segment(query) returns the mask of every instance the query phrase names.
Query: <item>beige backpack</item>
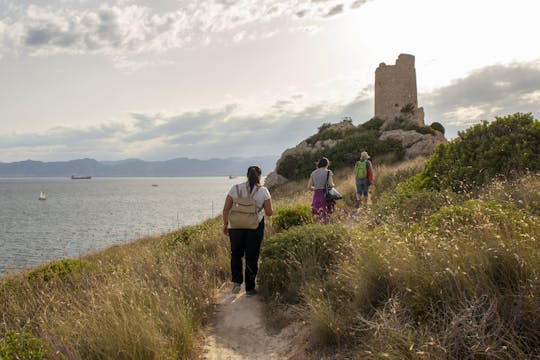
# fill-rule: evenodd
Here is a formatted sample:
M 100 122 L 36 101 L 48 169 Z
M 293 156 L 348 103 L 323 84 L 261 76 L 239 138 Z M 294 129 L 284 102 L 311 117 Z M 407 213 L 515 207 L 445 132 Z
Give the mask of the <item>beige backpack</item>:
M 259 224 L 258 217 L 258 210 L 255 202 L 254 195 L 258 191 L 258 187 L 254 186 L 253 190 L 247 197 L 242 197 L 240 192 L 239 185 L 236 185 L 237 196 L 235 200 L 233 197 L 233 205 L 229 213 L 229 223 L 231 229 L 257 229 Z

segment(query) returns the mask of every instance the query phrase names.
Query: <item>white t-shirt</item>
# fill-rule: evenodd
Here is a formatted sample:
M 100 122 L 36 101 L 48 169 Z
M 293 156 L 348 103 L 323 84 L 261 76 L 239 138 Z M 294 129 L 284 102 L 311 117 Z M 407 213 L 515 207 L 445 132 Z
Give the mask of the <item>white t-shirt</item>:
M 270 193 L 266 187 L 260 186 L 255 192 L 255 194 L 253 195 L 257 208 L 260 209 L 258 213 L 258 217 L 259 223 L 263 219 L 264 215 L 263 206 L 265 201 L 272 198 L 271 197 Z M 245 197 L 249 195 L 249 182 L 238 184 L 240 192 L 240 197 Z M 228 193 L 229 197 L 230 195 L 234 201 L 237 197 L 236 185 L 233 185 Z

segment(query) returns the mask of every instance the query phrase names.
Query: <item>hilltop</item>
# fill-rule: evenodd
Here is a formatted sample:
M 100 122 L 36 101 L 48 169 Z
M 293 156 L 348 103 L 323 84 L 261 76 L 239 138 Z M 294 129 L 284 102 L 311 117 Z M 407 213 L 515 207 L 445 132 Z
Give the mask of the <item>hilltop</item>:
M 375 118 L 357 126 L 353 125 L 350 118 L 337 123 L 325 123 L 320 126 L 317 133 L 309 137 L 294 147 L 284 151 L 278 160 L 274 171 L 268 175 L 266 182 L 271 187 L 283 184 L 290 180 L 296 180 L 304 177 L 312 171 L 317 160 L 324 156 L 330 159 L 333 169 L 339 169 L 352 166 L 359 158 L 361 151 L 367 151 L 379 164 L 389 164 L 397 162 L 431 155 L 438 144 L 447 142 L 444 136 L 444 127 L 440 124 L 435 122 L 429 126 L 419 125 L 414 120 L 415 111 L 411 107 L 407 106 L 402 109 L 401 115 L 388 121 Z

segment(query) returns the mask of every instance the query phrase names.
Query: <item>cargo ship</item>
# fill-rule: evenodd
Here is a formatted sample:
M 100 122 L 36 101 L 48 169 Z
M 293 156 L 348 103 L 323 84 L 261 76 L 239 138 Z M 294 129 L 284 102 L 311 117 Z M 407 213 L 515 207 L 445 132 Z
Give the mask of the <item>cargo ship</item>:
M 81 176 L 73 175 L 72 174 L 71 179 L 75 180 L 82 179 L 91 179 L 91 176 Z

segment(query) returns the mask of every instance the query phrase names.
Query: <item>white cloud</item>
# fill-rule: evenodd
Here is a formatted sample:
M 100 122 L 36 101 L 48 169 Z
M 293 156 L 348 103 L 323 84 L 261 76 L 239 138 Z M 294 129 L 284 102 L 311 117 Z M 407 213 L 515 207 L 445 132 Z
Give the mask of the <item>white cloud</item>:
M 520 99 L 526 103 L 531 104 L 536 104 L 540 109 L 540 89 L 534 91 L 523 94 L 520 97 Z
M 132 54 L 162 52 L 171 49 L 180 48 L 188 44 L 207 44 L 213 34 L 224 33 L 234 30 L 231 41 L 272 37 L 277 32 L 264 30 L 259 33 L 254 31 L 247 36 L 243 26 L 265 24 L 280 18 L 297 19 L 300 12 L 305 19 L 317 20 L 325 17 L 338 15 L 346 10 L 345 3 L 332 1 L 318 4 L 316 13 L 306 11 L 312 4 L 307 0 L 300 0 L 285 2 L 276 0 L 206 1 L 188 1 L 178 2 L 175 9 L 161 12 L 151 5 L 139 5 L 135 2 L 118 1 L 116 5 L 102 5 L 98 8 L 93 8 L 88 4 L 85 9 L 81 9 L 85 1 L 57 1 L 46 6 L 30 5 L 19 5 L 16 11 L 9 11 L 4 18 L 0 17 L 0 55 L 9 51 L 13 53 L 27 53 L 33 55 L 47 55 L 59 53 L 76 54 L 87 53 L 120 56 Z M 312 32 L 316 27 L 310 23 L 302 27 L 305 31 Z M 10 1 L 11 8 L 16 7 Z

